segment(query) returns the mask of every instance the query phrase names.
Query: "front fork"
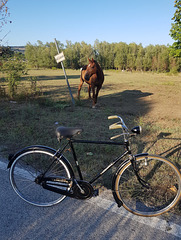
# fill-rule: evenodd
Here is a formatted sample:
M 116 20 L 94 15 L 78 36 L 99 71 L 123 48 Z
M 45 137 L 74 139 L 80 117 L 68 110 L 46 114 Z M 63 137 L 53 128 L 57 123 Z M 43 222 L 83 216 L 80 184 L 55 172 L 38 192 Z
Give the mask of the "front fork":
M 149 188 L 148 183 L 143 180 L 139 175 L 139 171 L 138 167 L 136 163 L 136 156 L 140 156 L 138 155 L 132 155 L 131 151 L 131 147 L 130 146 L 129 141 L 124 142 L 126 143 L 126 147 L 129 154 L 129 159 L 132 165 L 133 169 L 138 181 L 139 181 L 141 185 L 147 188 Z
M 138 165 L 136 159 L 138 157 L 143 157 L 147 158 L 148 154 L 149 153 L 144 153 L 136 155 L 135 156 L 130 153 L 129 154 L 129 159 L 124 163 L 126 164 L 130 161 L 132 165 L 133 169 L 134 172 L 136 176 L 139 183 L 144 187 L 148 189 L 149 187 L 150 189 L 150 187 L 149 183 L 148 183 L 141 178 L 139 174 L 139 170 Z M 115 200 L 118 205 L 118 207 L 120 207 L 124 204 L 123 203 L 118 193 L 116 192 L 119 190 L 115 190 L 115 185 L 118 175 L 121 170 L 123 166 L 122 164 L 119 169 L 118 167 L 118 169 L 117 172 L 114 174 L 112 182 L 112 193 Z
M 136 155 L 132 155 L 131 150 L 130 144 L 129 141 L 125 141 L 127 150 L 129 154 L 129 159 L 131 163 L 135 174 L 137 178 L 137 179 L 142 186 L 146 188 L 149 188 L 150 187 L 149 183 L 148 183 L 140 177 L 139 173 L 139 169 L 136 162 L 136 157 L 141 156 L 145 156 L 143 157 L 147 158 L 145 157 L 149 155 L 146 153 L 139 154 L 135 156 Z
M 150 187 L 149 183 L 142 179 L 139 174 L 139 169 L 136 162 L 136 156 L 132 155 L 130 155 L 130 160 L 135 174 L 137 178 L 137 179 L 142 186 L 148 189 L 150 188 Z M 146 159 L 146 156 L 145 157 Z

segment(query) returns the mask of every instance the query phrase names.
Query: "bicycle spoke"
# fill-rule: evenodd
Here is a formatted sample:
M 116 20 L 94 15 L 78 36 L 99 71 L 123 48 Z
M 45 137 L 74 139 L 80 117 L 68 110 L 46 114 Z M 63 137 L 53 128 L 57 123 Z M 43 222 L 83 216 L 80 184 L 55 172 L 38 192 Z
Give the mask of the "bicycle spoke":
M 39 206 L 50 206 L 58 203 L 63 200 L 65 196 L 55 192 L 53 192 L 43 188 L 38 182 L 38 177 L 44 175 L 44 178 L 48 177 L 53 178 L 57 178 L 64 177 L 68 179 L 71 178 L 69 170 L 62 160 L 54 161 L 54 153 L 52 153 L 43 149 L 30 151 L 21 154 L 14 162 L 10 170 L 10 180 L 14 190 L 21 198 L 31 204 Z M 69 187 L 65 185 L 62 188 L 65 190 Z M 61 187 L 59 184 L 58 188 Z M 48 171 L 45 170 L 48 169 Z
M 167 211 L 175 205 L 179 198 L 181 189 L 180 174 L 176 167 L 167 160 L 160 157 L 148 156 L 145 164 L 145 157 L 139 157 L 136 161 L 137 173 L 140 179 L 141 179 L 150 185 L 146 187 L 140 183 L 138 178 L 136 177 L 135 172 L 130 162 L 122 168 L 117 176 L 117 179 L 115 185 L 115 194 L 117 194 L 119 199 L 123 200 L 123 206 L 128 210 L 136 214 L 144 216 L 152 216 L 161 214 L 166 211 Z

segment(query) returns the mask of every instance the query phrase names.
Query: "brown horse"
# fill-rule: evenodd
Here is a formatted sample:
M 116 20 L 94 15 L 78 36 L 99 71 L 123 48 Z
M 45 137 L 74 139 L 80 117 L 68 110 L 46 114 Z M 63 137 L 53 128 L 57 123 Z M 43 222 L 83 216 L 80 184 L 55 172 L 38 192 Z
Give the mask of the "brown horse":
M 93 99 L 93 104 L 92 106 L 94 109 L 97 102 L 97 100 L 98 94 L 101 88 L 104 81 L 104 75 L 102 70 L 98 63 L 92 57 L 92 60 L 91 61 L 88 57 L 89 63 L 89 64 L 84 66 L 81 71 L 80 82 L 80 84 L 78 90 L 78 98 L 80 98 L 80 92 L 84 81 L 88 84 L 88 88 L 89 98 L 91 98 L 91 91 L 92 89 Z

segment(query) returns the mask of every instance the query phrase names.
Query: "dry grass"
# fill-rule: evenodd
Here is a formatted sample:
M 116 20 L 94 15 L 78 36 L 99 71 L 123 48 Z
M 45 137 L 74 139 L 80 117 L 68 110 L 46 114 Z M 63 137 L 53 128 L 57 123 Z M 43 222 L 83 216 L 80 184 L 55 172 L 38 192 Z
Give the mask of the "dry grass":
M 114 121 L 106 120 L 108 116 L 114 114 L 122 116 L 129 128 L 139 124 L 143 126 L 143 134 L 133 142 L 134 152 L 141 152 L 146 151 L 168 157 L 180 168 L 181 144 L 181 87 L 181 75 L 174 76 L 170 76 L 166 74 L 146 73 L 131 73 L 116 71 L 105 71 L 105 81 L 103 87 L 100 92 L 96 109 L 91 109 L 91 102 L 88 98 L 87 87 L 85 84 L 81 93 L 81 101 L 77 101 L 77 91 L 79 83 L 80 71 L 70 70 L 66 70 L 76 104 L 74 109 L 71 108 L 71 103 L 69 94 L 62 70 L 29 70 L 29 76 L 36 76 L 38 80 L 37 85 L 40 90 L 42 95 L 33 100 L 28 100 L 15 103 L 1 100 L 0 105 L 1 109 L 0 126 L 0 138 L 1 154 L 7 156 L 8 154 L 28 145 L 37 144 L 47 145 L 57 149 L 58 145 L 54 132 L 56 127 L 55 123 L 57 122 L 61 125 L 82 127 L 84 131 L 81 137 L 84 139 L 108 140 L 111 136 L 117 133 L 117 130 L 108 131 L 108 126 Z M 117 147 L 105 146 L 97 146 L 77 145 L 78 156 L 84 172 L 90 172 L 94 175 L 96 165 L 100 170 L 110 161 L 113 155 L 119 154 Z M 25 77 L 19 86 L 19 92 L 29 87 Z M 93 156 L 86 153 L 93 152 Z
M 129 128 L 137 125 L 141 125 L 143 129 L 142 135 L 136 138 L 133 142 L 134 153 L 148 151 L 149 153 L 160 154 L 167 157 L 177 165 L 181 170 L 181 74 L 174 76 L 170 76 L 166 74 L 146 73 L 131 73 L 116 71 L 105 71 L 105 81 L 103 87 L 100 92 L 96 109 L 91 108 L 92 102 L 88 99 L 87 86 L 85 84 L 81 93 L 81 101 L 77 101 L 77 92 L 79 81 L 80 71 L 66 70 L 71 87 L 73 95 L 76 101 L 76 107 L 72 109 L 68 90 L 62 70 L 29 70 L 29 76 L 25 76 L 18 89 L 19 93 L 26 94 L 30 85 L 26 80 L 30 76 L 36 76 L 38 80 L 36 85 L 42 94 L 34 99 L 25 98 L 23 101 L 12 102 L 1 99 L 0 104 L 0 154 L 8 158 L 8 154 L 16 151 L 23 147 L 36 144 L 49 146 L 57 149 L 59 146 L 55 136 L 55 130 L 57 125 L 74 126 L 82 127 L 84 131 L 80 137 L 84 139 L 107 140 L 113 135 L 117 135 L 117 130 L 109 131 L 108 126 L 114 122 L 113 120 L 108 120 L 107 116 L 115 114 L 122 116 Z M 81 168 L 87 181 L 107 165 L 112 160 L 113 156 L 119 155 L 123 149 L 117 147 L 105 145 L 102 146 L 98 145 L 76 144 L 76 149 Z M 111 174 L 116 169 L 113 169 L 98 182 L 98 185 L 104 185 L 108 186 L 111 181 Z M 3 87 L 7 88 L 6 83 L 3 81 Z M 175 211 L 179 212 L 179 204 Z M 65 154 L 70 156 L 69 150 Z

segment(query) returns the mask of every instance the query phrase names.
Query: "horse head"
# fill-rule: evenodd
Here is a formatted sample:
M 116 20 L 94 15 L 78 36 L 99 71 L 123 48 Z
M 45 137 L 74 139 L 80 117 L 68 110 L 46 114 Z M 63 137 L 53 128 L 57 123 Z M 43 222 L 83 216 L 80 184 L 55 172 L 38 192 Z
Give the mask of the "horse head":
M 97 68 L 95 60 L 94 61 L 93 57 L 91 61 L 88 57 L 89 63 L 87 66 L 87 68 L 84 76 L 85 80 L 89 81 L 90 77 L 97 72 Z

